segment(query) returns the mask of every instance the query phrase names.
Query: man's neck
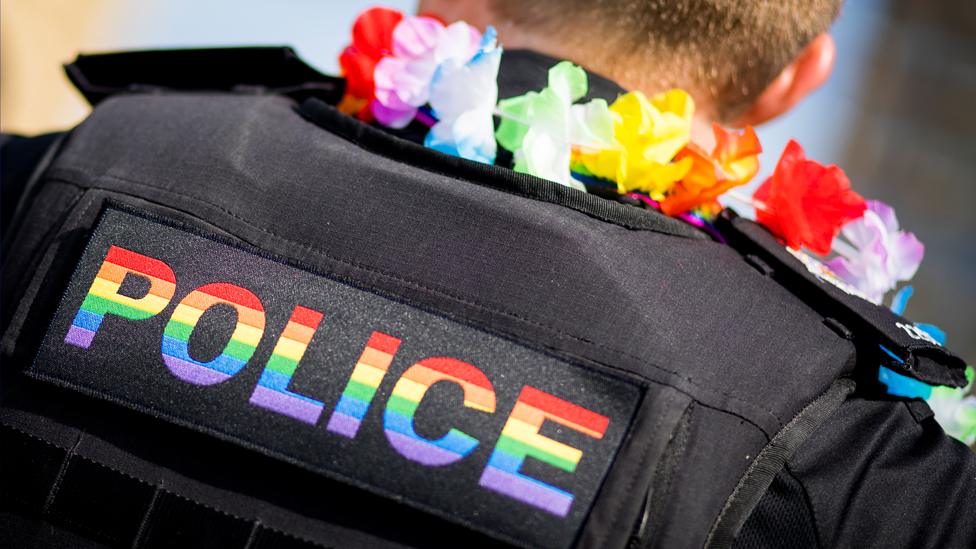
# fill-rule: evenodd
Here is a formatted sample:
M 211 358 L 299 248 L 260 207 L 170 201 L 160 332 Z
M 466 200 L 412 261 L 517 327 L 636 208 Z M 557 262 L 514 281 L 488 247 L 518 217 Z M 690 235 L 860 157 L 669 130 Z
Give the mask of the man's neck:
M 540 89 L 546 85 L 546 70 L 557 62 L 563 60 L 572 61 L 587 70 L 591 88 L 595 85 L 600 88 L 602 82 L 610 84 L 603 91 L 607 91 L 612 87 L 615 91 L 608 96 L 603 93 L 591 94 L 591 97 L 603 97 L 611 103 L 618 95 L 630 90 L 640 90 L 649 96 L 673 87 L 666 82 L 650 83 L 640 76 L 644 71 L 628 71 L 629 76 L 616 74 L 607 63 L 603 63 L 584 52 L 574 51 L 569 42 L 556 42 L 537 33 L 526 33 L 512 22 L 498 17 L 493 12 L 490 0 L 420 0 L 417 14 L 429 14 L 437 16 L 449 24 L 455 21 L 464 21 L 482 30 L 490 24 L 498 30 L 499 42 L 505 49 L 499 79 L 499 95 L 500 99 Z M 714 145 L 714 136 L 711 128 L 713 116 L 710 106 L 698 101 L 692 125 L 692 140 L 709 151 Z M 529 52 L 539 59 L 548 59 L 549 65 L 519 61 L 513 70 L 505 71 L 507 61 L 513 54 L 528 56 Z M 534 87 L 524 88 L 526 82 L 536 83 Z M 685 90 L 700 98 L 694 90 Z M 538 74 L 530 74 L 534 69 Z

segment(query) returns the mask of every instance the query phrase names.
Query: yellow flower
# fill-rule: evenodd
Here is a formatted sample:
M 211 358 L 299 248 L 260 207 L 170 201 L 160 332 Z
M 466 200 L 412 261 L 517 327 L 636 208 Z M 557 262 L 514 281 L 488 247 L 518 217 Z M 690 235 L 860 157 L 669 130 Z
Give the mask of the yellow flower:
M 646 192 L 653 197 L 661 197 L 692 168 L 692 159 L 682 159 L 675 163 L 671 162 L 679 151 L 689 142 L 691 122 L 694 111 L 693 99 L 683 90 L 675 89 L 655 96 L 649 99 L 642 92 L 630 92 L 621 96 L 611 105 L 610 110 L 614 117 L 614 147 L 607 149 L 581 151 L 579 158 L 587 170 L 594 175 L 617 182 L 619 192 L 638 190 Z

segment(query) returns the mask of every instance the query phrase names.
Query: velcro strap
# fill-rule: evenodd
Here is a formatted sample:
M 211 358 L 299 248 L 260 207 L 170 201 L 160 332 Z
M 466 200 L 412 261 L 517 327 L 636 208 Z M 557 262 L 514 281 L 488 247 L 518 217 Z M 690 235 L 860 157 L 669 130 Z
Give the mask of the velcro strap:
M 809 305 L 823 314 L 834 318 L 852 331 L 857 339 L 870 341 L 885 348 L 891 360 L 885 364 L 901 373 L 929 384 L 962 387 L 966 385 L 965 362 L 919 329 L 910 321 L 894 313 L 886 307 L 877 305 L 817 275 L 764 228 L 748 219 L 738 217 L 733 211 L 727 210 L 718 220 L 717 226 L 730 245 L 744 255 L 752 254 L 761 258 L 772 269 L 774 278 Z

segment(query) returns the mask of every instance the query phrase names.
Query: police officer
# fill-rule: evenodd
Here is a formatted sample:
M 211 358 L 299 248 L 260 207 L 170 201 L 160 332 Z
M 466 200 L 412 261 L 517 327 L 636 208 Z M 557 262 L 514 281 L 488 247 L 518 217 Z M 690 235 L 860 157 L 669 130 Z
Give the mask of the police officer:
M 878 363 L 929 384 L 964 385 L 963 362 L 944 348 L 899 328 L 905 320 L 814 277 L 764 229 L 727 211 L 718 225 L 727 244 L 659 212 L 512 171 L 448 156 L 416 144 L 415 128 L 388 132 L 337 111 L 346 83 L 308 68 L 289 48 L 248 48 L 82 56 L 67 69 L 70 79 L 96 107 L 87 121 L 65 134 L 2 141 L 4 203 L 0 489 L 0 534 L 6 546 L 261 547 L 485 546 L 572 547 L 973 546 L 976 456 L 943 434 L 924 401 L 888 398 L 876 380 Z M 496 2 L 423 2 L 421 11 L 498 27 L 506 48 L 497 82 L 503 99 L 541 88 L 557 56 L 591 67 L 587 97 L 612 100 L 627 87 L 652 92 L 675 84 L 694 91 L 703 117 L 755 125 L 784 111 L 827 78 L 834 53 L 827 29 L 838 3 L 809 1 L 779 8 L 742 3 Z

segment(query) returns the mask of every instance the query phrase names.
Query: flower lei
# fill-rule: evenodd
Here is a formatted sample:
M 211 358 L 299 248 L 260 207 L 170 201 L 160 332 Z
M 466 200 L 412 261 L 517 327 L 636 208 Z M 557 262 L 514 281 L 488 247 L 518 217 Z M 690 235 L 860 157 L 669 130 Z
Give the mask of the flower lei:
M 429 128 L 423 145 L 441 152 L 479 162 L 494 163 L 498 145 L 513 153 L 514 169 L 586 192 L 587 186 L 609 188 L 705 230 L 722 240 L 711 224 L 723 207 L 718 200 L 722 195 L 754 206 L 757 221 L 775 235 L 818 277 L 880 305 L 886 293 L 915 276 L 925 249 L 913 234 L 900 230 L 893 208 L 879 201 L 867 201 L 851 189 L 850 181 L 840 168 L 807 159 L 800 144 L 790 140 L 771 175 L 748 199 L 732 190 L 749 182 L 759 170 L 760 141 L 751 127 L 733 131 L 713 124 L 716 146 L 708 152 L 690 141 L 694 102 L 686 91 L 675 89 L 649 97 L 638 91 L 623 94 L 610 104 L 601 99 L 577 103 L 588 92 L 585 70 L 565 60 L 550 68 L 546 88 L 499 101 L 497 79 L 502 50 L 491 27 L 483 34 L 463 21 L 447 25 L 433 16 L 406 16 L 388 8 L 372 8 L 359 15 L 352 29 L 352 43 L 340 54 L 340 65 L 348 83 L 339 110 L 393 129 L 419 123 Z M 928 399 L 943 426 L 954 436 L 972 444 L 976 438 L 976 397 L 963 397 L 967 390 L 931 387 L 881 366 L 879 377 L 891 394 Z M 894 298 L 892 309 L 901 314 L 912 288 L 906 285 Z M 942 331 L 921 323 L 915 326 L 939 340 Z M 803 247 L 820 256 L 835 255 L 824 263 L 802 251 Z

